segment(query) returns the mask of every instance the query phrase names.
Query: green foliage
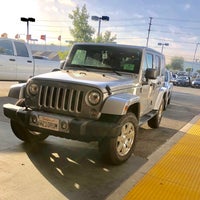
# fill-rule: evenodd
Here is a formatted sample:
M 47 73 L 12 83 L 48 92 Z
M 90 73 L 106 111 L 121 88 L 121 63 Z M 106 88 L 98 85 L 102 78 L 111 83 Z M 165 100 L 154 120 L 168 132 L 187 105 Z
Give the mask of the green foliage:
M 115 39 L 116 41 L 116 34 L 115 36 L 111 36 L 111 32 L 110 31 L 106 31 L 103 35 L 101 34 L 96 38 L 92 39 L 93 34 L 94 36 L 95 30 L 95 29 L 91 27 L 88 23 L 89 15 L 87 12 L 86 5 L 85 5 L 81 8 L 80 8 L 77 6 L 75 10 L 72 11 L 72 14 L 69 14 L 69 18 L 72 19 L 73 28 L 70 28 L 70 32 L 74 39 L 73 43 L 74 42 L 90 42 L 105 43 L 114 42 Z
M 184 67 L 184 58 L 182 57 L 173 57 L 171 61 L 171 65 L 170 63 L 172 69 L 174 70 L 183 71 Z
M 89 15 L 87 12 L 86 5 L 84 5 L 81 9 L 77 6 L 75 10 L 72 11 L 72 14 L 69 14 L 69 18 L 72 19 L 72 23 L 74 28 L 70 28 L 70 32 L 71 34 L 74 38 L 74 42 L 91 42 L 92 40 L 92 35 L 93 35 L 95 31 L 88 23 Z
M 112 37 L 111 36 L 111 32 L 110 31 L 106 31 L 103 36 L 101 33 L 100 36 L 98 36 L 95 40 L 95 42 L 100 43 L 109 43 L 110 41 L 110 43 L 115 41 L 116 39 L 116 35 Z
M 197 70 L 198 73 L 200 73 L 200 70 Z
M 58 55 L 60 60 L 65 60 L 69 52 L 69 51 L 62 52 L 60 51 L 59 50 Z
M 191 72 L 192 71 L 192 67 L 189 67 L 184 70 L 187 72 Z
M 171 64 L 167 64 L 166 67 L 168 70 L 172 69 Z

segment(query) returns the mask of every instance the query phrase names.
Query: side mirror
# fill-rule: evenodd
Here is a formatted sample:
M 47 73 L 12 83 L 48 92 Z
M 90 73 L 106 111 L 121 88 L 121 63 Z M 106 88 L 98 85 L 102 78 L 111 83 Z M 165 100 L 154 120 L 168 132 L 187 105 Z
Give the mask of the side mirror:
M 145 77 L 147 80 L 150 79 L 156 79 L 157 77 L 157 70 L 152 68 L 148 68 L 147 70 L 146 68 Z

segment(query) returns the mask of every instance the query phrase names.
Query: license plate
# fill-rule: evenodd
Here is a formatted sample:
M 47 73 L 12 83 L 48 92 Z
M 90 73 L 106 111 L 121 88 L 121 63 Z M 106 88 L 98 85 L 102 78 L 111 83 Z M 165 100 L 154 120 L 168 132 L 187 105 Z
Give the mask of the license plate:
M 56 131 L 59 131 L 59 120 L 57 119 L 52 118 L 44 116 L 39 116 L 38 119 L 38 126 L 42 128 L 48 129 Z

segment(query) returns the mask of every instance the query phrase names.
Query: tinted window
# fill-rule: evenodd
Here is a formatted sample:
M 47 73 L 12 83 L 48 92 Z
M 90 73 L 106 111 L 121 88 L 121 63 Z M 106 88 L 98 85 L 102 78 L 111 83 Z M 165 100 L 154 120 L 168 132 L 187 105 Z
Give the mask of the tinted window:
M 142 70 L 146 70 L 148 68 L 153 68 L 153 55 L 148 53 L 147 52 L 145 59 L 144 65 L 144 69 Z
M 0 40 L 0 54 L 7 55 L 14 55 L 14 52 L 13 47 L 11 41 L 7 40 Z
M 14 42 L 15 44 L 16 49 L 17 53 L 17 56 L 25 57 L 29 57 L 29 56 L 26 45 L 24 43 L 18 42 Z
M 157 69 L 158 73 L 159 75 L 160 73 L 161 65 L 161 61 L 160 57 L 156 55 L 155 58 L 155 68 Z

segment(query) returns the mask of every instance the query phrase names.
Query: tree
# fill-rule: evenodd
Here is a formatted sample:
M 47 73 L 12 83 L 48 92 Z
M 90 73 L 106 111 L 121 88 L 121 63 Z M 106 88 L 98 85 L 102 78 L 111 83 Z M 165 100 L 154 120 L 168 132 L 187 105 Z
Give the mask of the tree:
M 65 51 L 63 52 L 59 51 L 58 54 L 60 60 L 65 60 L 67 56 L 69 53 L 69 51 Z
M 176 70 L 183 71 L 184 67 L 184 58 L 182 57 L 173 57 L 171 61 L 171 66 L 173 70 Z
M 75 10 L 72 11 L 72 14 L 69 14 L 69 18 L 72 19 L 72 23 L 74 27 L 75 28 L 70 28 L 70 32 L 71 34 L 74 38 L 74 42 L 91 42 L 92 40 L 92 35 L 93 35 L 95 31 L 88 23 L 89 15 L 87 12 L 86 5 L 84 5 L 81 9 L 77 6 Z
M 200 73 L 200 70 L 197 70 L 198 73 Z
M 171 64 L 167 64 L 166 67 L 169 71 L 170 70 L 172 69 Z
M 184 70 L 187 72 L 192 72 L 192 67 L 189 67 Z
M 116 35 L 112 37 L 111 36 L 111 32 L 110 31 L 106 31 L 103 36 L 102 34 L 95 39 L 95 43 L 96 41 L 97 43 L 101 42 L 105 43 L 114 42 L 115 39 L 116 41 Z
M 114 42 L 115 39 L 116 41 L 116 35 L 112 37 L 110 31 L 106 31 L 103 36 L 101 33 L 101 35 L 94 39 L 92 39 L 93 34 L 95 33 L 95 29 L 88 24 L 89 15 L 87 12 L 86 5 L 84 5 L 81 9 L 77 6 L 75 10 L 72 11 L 72 14 L 69 14 L 69 18 L 72 19 L 73 28 L 70 28 L 70 32 L 71 34 L 74 38 L 74 42 L 100 42 L 104 43 L 109 42 Z

